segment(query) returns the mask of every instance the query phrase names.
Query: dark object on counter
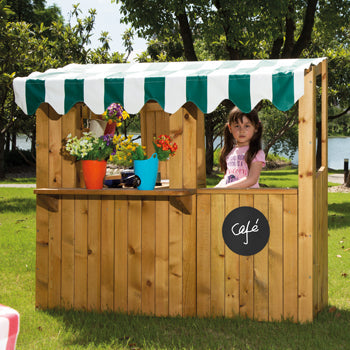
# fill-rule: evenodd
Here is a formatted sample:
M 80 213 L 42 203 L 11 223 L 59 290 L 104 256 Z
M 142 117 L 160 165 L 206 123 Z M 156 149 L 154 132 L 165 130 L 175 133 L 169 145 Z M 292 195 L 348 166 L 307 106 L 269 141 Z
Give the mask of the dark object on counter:
M 135 187 L 134 188 L 138 187 L 141 183 L 141 182 L 140 178 L 136 175 L 134 174 L 134 170 L 132 169 L 128 169 L 126 170 L 121 171 L 121 178 L 119 179 L 106 179 L 104 182 L 105 185 L 110 188 Z

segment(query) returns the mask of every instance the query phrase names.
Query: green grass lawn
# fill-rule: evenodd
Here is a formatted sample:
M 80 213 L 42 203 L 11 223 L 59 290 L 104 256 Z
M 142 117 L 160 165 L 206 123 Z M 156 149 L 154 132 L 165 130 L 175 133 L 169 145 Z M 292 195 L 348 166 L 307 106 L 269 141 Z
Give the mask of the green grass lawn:
M 304 349 L 350 349 L 350 227 L 350 193 L 329 193 L 329 307 L 322 312 L 312 324 L 295 324 L 287 321 L 275 323 L 261 322 L 237 318 L 233 319 L 215 318 L 162 318 L 143 316 L 131 316 L 115 313 L 91 313 L 59 310 L 51 311 L 35 310 L 35 197 L 32 189 L 0 188 L 0 303 L 11 306 L 20 312 L 20 332 L 17 344 L 17 349 L 142 349 Z

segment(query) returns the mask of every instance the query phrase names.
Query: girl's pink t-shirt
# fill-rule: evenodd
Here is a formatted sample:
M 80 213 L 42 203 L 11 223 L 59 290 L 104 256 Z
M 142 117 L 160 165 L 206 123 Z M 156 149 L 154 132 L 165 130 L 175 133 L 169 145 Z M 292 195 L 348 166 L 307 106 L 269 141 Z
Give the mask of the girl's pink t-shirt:
M 248 176 L 249 171 L 248 166 L 245 160 L 245 154 L 248 150 L 249 146 L 238 147 L 236 145 L 226 157 L 227 166 L 227 170 L 225 174 L 224 179 L 226 184 L 234 182 L 242 178 Z M 252 161 L 252 163 L 258 161 L 263 163 L 263 168 L 265 165 L 265 153 L 260 149 Z M 249 188 L 259 188 L 259 182 Z

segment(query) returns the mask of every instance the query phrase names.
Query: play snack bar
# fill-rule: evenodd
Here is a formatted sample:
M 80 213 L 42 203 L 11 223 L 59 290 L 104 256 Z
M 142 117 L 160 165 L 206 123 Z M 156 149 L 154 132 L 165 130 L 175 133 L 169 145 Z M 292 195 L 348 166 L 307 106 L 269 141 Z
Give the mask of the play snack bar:
M 323 58 L 310 59 L 111 64 L 91 65 L 71 65 L 41 73 L 36 72 L 14 80 L 16 101 L 26 114 L 36 113 L 37 129 L 37 167 L 36 306 L 43 309 L 59 307 L 89 310 L 108 310 L 164 316 L 245 316 L 258 320 L 272 321 L 291 318 L 296 322 L 312 321 L 328 303 L 327 228 L 327 60 Z M 261 99 L 270 99 L 277 109 L 286 110 L 298 102 L 299 118 L 299 180 L 297 189 L 273 189 L 269 188 L 234 190 L 206 188 L 204 114 L 212 111 L 225 99 L 229 99 L 244 111 L 250 111 Z M 163 179 L 169 179 L 169 188 L 140 191 L 134 188 L 90 190 L 85 189 L 80 165 L 62 158 L 60 152 L 62 135 L 81 135 L 84 119 L 98 118 L 110 104 L 115 102 L 122 105 L 129 114 L 140 112 L 142 145 L 153 152 L 153 138 L 162 134 L 171 135 L 178 148 L 175 156 L 158 165 Z M 223 239 L 223 222 L 237 239 L 242 238 L 242 244 L 250 244 L 265 229 L 263 245 L 233 252 Z M 322 89 L 321 104 L 321 129 L 322 165 L 316 169 L 316 76 Z

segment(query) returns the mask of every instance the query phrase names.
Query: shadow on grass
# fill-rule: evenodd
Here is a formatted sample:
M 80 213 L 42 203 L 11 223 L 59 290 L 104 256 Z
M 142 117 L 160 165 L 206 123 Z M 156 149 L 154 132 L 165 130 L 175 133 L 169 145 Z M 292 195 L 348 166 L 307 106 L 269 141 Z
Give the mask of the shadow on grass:
M 334 309 L 331 313 L 327 307 L 313 323 L 303 324 L 296 324 L 290 321 L 276 322 L 261 322 L 238 318 L 231 319 L 223 318 L 205 318 L 155 317 L 139 315 L 127 315 L 119 313 L 102 313 L 58 310 L 45 312 L 64 323 L 65 331 L 72 336 L 64 335 L 64 346 L 96 346 L 103 345 L 109 348 L 158 349 L 294 349 L 348 349 L 350 342 L 350 332 L 345 331 L 348 327 L 350 320 L 350 311 Z
M 339 203 L 330 203 L 328 206 L 328 225 L 329 229 L 331 229 L 343 227 L 349 227 L 350 225 L 350 202 L 343 202 Z
M 4 200 L 0 195 L 1 204 L 0 209 L 0 213 L 9 212 L 19 212 L 26 213 L 35 212 L 36 208 L 36 199 L 34 198 L 9 198 Z

